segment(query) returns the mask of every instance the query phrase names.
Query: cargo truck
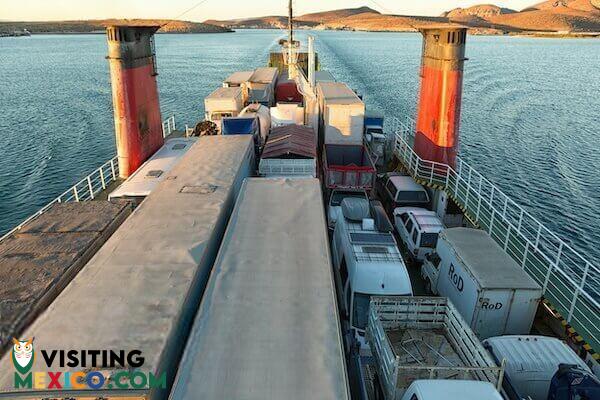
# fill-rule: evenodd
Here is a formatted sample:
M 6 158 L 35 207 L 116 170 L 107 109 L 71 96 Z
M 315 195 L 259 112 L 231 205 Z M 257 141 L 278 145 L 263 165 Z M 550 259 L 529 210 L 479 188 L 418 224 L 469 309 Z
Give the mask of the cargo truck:
M 220 129 L 222 119 L 226 117 L 237 117 L 244 105 L 242 87 L 222 87 L 217 89 L 205 98 L 205 120 L 214 122 Z
M 310 127 L 299 125 L 287 125 L 272 129 L 266 144 L 262 152 L 259 165 L 259 172 L 260 176 L 271 177 L 317 177 L 317 153 L 316 136 L 314 130 Z
M 364 145 L 343 145 L 327 144 L 322 154 L 325 187 L 329 189 L 340 189 L 363 190 L 370 191 L 373 187 L 376 175 L 376 170 L 368 151 Z
M 278 69 L 274 67 L 262 67 L 256 69 L 248 81 L 249 95 L 248 101 L 251 103 L 259 103 L 265 106 L 269 107 L 274 104 L 276 83 L 278 79 L 279 73 Z
M 506 360 L 503 388 L 509 400 L 520 400 L 524 399 L 545 400 L 600 399 L 600 382 L 581 358 L 568 346 L 560 340 L 555 337 L 510 335 L 488 338 L 482 343 L 496 361 L 501 360 Z
M 529 334 L 542 293 L 542 289 L 485 231 L 466 228 L 449 228 L 440 233 L 436 247 L 436 252 L 427 256 L 420 273 L 426 282 L 426 286 L 432 293 L 447 297 L 451 300 L 474 332 L 482 339 L 494 336 L 509 334 Z
M 373 400 L 379 391 L 385 400 L 436 400 L 443 399 L 496 400 L 502 398 L 496 394 L 502 383 L 503 367 L 496 364 L 448 298 L 419 297 L 386 297 L 378 296 L 371 299 L 366 336 L 373 357 L 358 357 L 362 386 L 362 397 Z M 425 383 L 421 380 L 437 380 Z M 457 393 L 463 394 L 457 397 Z
M 365 105 L 355 92 L 343 83 L 322 82 L 317 85 L 317 97 L 319 102 L 320 114 L 320 134 L 323 139 L 323 143 L 330 144 L 363 145 Z

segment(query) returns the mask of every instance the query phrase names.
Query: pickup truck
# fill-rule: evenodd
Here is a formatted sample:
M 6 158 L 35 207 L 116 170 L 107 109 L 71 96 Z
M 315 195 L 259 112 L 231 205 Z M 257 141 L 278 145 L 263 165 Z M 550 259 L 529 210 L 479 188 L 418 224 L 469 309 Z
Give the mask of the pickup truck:
M 499 390 L 502 384 L 503 366 L 498 366 L 482 345 L 479 340 L 447 298 L 398 296 L 394 297 L 377 296 L 371 299 L 366 337 L 372 354 L 370 358 L 360 357 L 364 394 L 382 392 L 385 400 L 490 399 L 499 399 L 491 389 Z M 486 394 L 479 397 L 473 397 L 476 393 L 472 381 L 486 382 Z M 425 386 L 416 382 L 435 379 L 436 383 L 428 386 L 429 394 L 419 397 L 419 389 Z M 447 387 L 448 393 L 436 397 L 432 391 L 436 388 Z M 455 382 L 448 386 L 448 379 Z M 460 394 L 451 397 L 449 393 Z M 365 377 L 374 377 L 373 381 Z

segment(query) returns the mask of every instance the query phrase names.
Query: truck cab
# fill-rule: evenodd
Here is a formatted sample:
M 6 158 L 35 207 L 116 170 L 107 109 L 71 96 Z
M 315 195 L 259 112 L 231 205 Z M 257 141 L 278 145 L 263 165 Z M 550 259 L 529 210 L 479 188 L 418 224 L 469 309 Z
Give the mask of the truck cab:
M 488 338 L 482 343 L 496 361 L 506 360 L 503 388 L 510 400 L 530 399 L 535 400 L 570 400 L 575 399 L 588 400 L 600 398 L 600 383 L 586 364 L 572 349 L 559 339 L 551 337 L 528 335 L 511 335 Z
M 355 190 L 335 189 L 331 191 L 329 199 L 328 210 L 327 214 L 328 218 L 328 226 L 331 231 L 335 228 L 336 221 L 340 218 L 341 214 L 341 203 L 344 198 L 358 198 L 363 199 L 368 201 L 368 193 L 364 190 Z
M 392 215 L 394 209 L 401 207 L 417 207 L 428 208 L 430 204 L 430 197 L 428 192 L 423 186 L 419 184 L 411 177 L 392 172 L 379 175 L 377 178 L 375 187 L 378 195 L 385 207 L 389 215 Z
M 364 123 L 364 132 L 365 142 L 368 147 L 374 162 L 377 167 L 384 166 L 386 159 L 386 154 L 387 138 L 384 132 L 384 117 L 378 114 L 370 113 L 365 116 Z
M 355 333 L 354 337 L 364 344 L 364 335 L 368 320 L 369 305 L 372 296 L 412 296 L 412 287 L 407 269 L 392 233 L 378 230 L 371 213 L 371 208 L 367 199 L 352 197 L 341 200 L 341 213 L 335 226 L 332 242 L 333 263 L 339 303 L 343 315 L 348 324 L 349 330 Z
M 402 396 L 401 400 L 438 400 L 442 399 L 447 400 L 502 400 L 502 397 L 492 384 L 488 382 L 464 380 L 417 380 L 412 383 Z
M 444 228 L 442 222 L 435 212 L 421 208 L 409 207 L 401 207 L 394 210 L 394 223 L 396 230 L 406 246 L 411 257 L 420 262 L 425 261 L 425 257 L 435 251 L 439 234 Z

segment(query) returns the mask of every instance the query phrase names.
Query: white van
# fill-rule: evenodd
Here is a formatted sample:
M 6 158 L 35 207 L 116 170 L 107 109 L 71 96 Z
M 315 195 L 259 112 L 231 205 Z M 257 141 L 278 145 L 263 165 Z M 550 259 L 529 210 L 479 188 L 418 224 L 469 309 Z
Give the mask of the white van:
M 339 303 L 343 313 L 351 328 L 363 339 L 368 320 L 368 313 L 371 296 L 411 296 L 413 292 L 409 275 L 407 269 L 392 233 L 378 231 L 374 220 L 371 215 L 371 208 L 368 200 L 359 198 L 344 198 L 341 203 L 341 214 L 336 222 L 332 243 L 333 262 Z
M 409 207 L 402 207 L 394 209 L 394 224 L 399 235 L 407 247 L 411 257 L 418 261 L 423 262 L 428 254 L 434 252 L 437 244 L 439 234 L 444 228 L 442 222 L 435 212 L 421 208 Z

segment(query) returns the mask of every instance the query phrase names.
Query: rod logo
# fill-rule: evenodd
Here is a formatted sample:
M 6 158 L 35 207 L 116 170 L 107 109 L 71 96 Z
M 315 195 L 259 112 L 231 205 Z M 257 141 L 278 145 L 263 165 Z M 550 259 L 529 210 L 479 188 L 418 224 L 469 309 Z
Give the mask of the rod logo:
M 12 361 L 15 368 L 18 373 L 22 374 L 27 374 L 33 365 L 35 357 L 35 354 L 33 344 L 33 338 L 25 340 L 18 340 L 13 337 Z

